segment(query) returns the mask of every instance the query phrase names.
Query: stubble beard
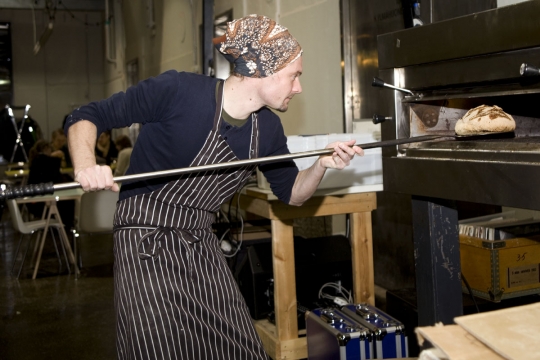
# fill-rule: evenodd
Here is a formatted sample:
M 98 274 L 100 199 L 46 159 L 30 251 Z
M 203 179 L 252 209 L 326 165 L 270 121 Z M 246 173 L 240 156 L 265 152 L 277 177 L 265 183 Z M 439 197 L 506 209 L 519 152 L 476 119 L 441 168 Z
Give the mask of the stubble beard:
M 285 98 L 283 102 L 280 107 L 275 110 L 277 110 L 281 112 L 286 112 L 288 109 L 288 103 L 291 99 L 292 101 L 292 96 L 290 97 Z

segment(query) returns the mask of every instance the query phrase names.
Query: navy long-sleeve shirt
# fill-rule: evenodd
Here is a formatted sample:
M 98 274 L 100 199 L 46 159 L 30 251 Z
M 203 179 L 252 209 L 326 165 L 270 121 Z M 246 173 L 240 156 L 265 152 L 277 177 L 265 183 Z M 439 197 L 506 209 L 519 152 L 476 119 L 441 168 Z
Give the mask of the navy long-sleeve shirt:
M 196 74 L 170 70 L 158 76 L 147 79 L 131 87 L 104 100 L 93 102 L 74 111 L 66 120 L 66 130 L 73 124 L 80 120 L 89 120 L 97 126 L 97 135 L 106 130 L 129 126 L 134 123 L 142 123 L 142 127 L 131 156 L 130 166 L 125 175 L 188 167 L 199 152 L 212 128 L 216 104 L 215 90 L 218 79 Z M 278 116 L 267 108 L 262 108 L 257 113 L 259 125 L 259 157 L 289 154 L 282 125 Z M 275 195 L 285 203 L 289 202 L 292 189 L 298 170 L 293 160 L 277 163 L 260 165 L 259 168 L 268 180 Z M 248 159 L 252 122 L 248 120 L 243 126 L 237 127 L 222 121 L 220 133 L 239 159 Z M 120 199 L 157 190 L 175 178 L 161 178 L 122 184 Z

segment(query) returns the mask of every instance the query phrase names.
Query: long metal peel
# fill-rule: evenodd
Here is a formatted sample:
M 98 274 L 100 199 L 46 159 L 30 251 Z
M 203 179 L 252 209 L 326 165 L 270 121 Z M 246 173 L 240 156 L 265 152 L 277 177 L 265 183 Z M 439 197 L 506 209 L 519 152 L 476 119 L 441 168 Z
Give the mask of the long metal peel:
M 321 149 L 309 151 L 258 158 L 249 159 L 190 167 L 126 175 L 112 178 L 117 183 L 121 183 L 125 181 L 142 180 L 173 176 L 191 173 L 209 171 L 214 170 L 272 163 L 301 158 L 332 154 L 335 149 Z M 0 200 L 51 194 L 55 191 L 73 189 L 81 187 L 78 182 L 70 182 L 57 184 L 49 183 L 36 184 L 14 187 L 10 187 L 0 190 Z M 363 149 L 368 149 L 400 145 L 404 144 L 421 142 L 444 138 L 454 138 L 453 136 L 443 135 L 427 135 L 415 137 L 360 144 L 355 144 Z

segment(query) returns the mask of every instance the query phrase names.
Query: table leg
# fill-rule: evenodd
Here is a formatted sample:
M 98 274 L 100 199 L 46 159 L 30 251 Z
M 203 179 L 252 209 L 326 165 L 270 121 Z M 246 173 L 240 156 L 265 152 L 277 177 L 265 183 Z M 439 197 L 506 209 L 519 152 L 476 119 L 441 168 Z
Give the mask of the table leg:
M 374 277 L 372 233 L 371 212 L 363 212 L 361 213 L 353 213 L 350 215 L 351 221 L 351 244 L 352 260 L 353 276 L 354 298 L 355 303 L 367 303 L 371 305 L 375 305 Z
M 293 226 L 293 220 L 271 220 L 272 240 L 273 269 L 274 281 L 274 293 L 275 313 L 277 336 L 279 341 L 288 340 L 298 338 L 297 306 L 296 289 Z
M 54 213 L 55 216 L 60 225 L 59 228 L 60 236 L 65 246 L 68 255 L 69 261 L 74 265 L 75 273 L 78 277 L 79 271 L 73 251 L 68 237 L 58 210 L 56 203 L 52 203 L 50 213 Z

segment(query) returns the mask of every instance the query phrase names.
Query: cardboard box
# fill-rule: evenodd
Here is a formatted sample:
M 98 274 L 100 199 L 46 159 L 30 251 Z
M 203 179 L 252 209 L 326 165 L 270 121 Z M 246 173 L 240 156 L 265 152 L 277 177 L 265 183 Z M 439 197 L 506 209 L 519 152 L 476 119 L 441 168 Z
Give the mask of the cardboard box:
M 522 237 L 504 240 L 485 240 L 460 234 L 460 245 L 461 271 L 471 288 L 474 295 L 491 301 L 498 302 L 504 299 L 540 293 L 540 236 Z M 467 287 L 463 283 L 463 291 L 468 293 Z
M 328 169 L 318 188 L 323 189 L 341 188 L 366 185 L 378 185 L 383 183 L 382 172 L 382 151 L 380 147 L 375 149 L 365 149 L 363 158 L 356 156 L 351 162 L 350 166 L 342 170 Z M 287 136 L 287 144 L 290 152 L 293 153 L 324 149 L 327 145 L 335 141 L 343 141 L 355 139 L 357 144 L 376 142 L 375 134 L 358 134 L 346 133 L 344 134 L 335 134 L 304 136 Z M 315 155 L 314 157 L 302 158 L 294 160 L 300 171 L 309 167 L 319 158 Z M 263 174 L 257 170 L 258 187 L 262 189 L 269 190 L 270 186 Z

